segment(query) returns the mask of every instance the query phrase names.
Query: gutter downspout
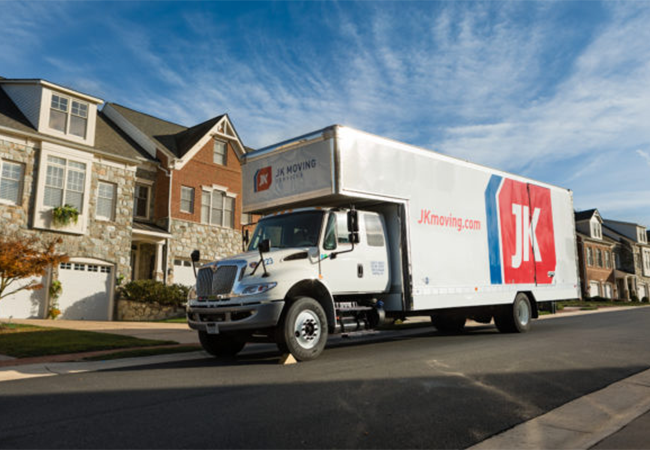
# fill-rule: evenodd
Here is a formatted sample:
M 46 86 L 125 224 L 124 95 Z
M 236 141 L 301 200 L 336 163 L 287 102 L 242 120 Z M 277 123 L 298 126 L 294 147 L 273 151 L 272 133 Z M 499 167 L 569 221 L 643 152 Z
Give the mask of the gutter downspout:
M 172 191 L 173 173 L 173 169 L 174 165 L 168 163 L 168 168 L 161 166 L 159 167 L 165 174 L 169 179 L 168 189 L 167 218 L 168 219 L 167 224 L 166 231 L 171 234 L 171 204 Z M 169 239 L 167 237 L 165 240 L 165 257 L 163 260 L 163 280 L 164 284 L 167 284 L 168 276 Z

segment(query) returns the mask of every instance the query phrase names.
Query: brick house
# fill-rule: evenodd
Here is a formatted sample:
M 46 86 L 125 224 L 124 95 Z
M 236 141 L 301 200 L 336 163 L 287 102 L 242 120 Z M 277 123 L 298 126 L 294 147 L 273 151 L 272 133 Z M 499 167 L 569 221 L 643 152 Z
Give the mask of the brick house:
M 615 267 L 613 252 L 615 241 L 603 235 L 602 227 L 603 221 L 597 209 L 575 212 L 576 233 L 581 284 L 581 290 L 583 298 L 590 297 L 618 298 L 619 294 L 616 286 Z
M 246 151 L 226 114 L 188 128 L 117 105 L 107 104 L 100 110 L 103 100 L 41 79 L 0 79 L 0 226 L 3 235 L 33 236 L 46 242 L 60 237 L 63 241 L 59 249 L 70 255 L 70 262 L 54 268 L 42 281 L 47 286 L 54 280 L 60 280 L 64 290 L 59 302 L 63 318 L 109 320 L 115 315 L 114 295 L 116 283 L 133 279 L 152 278 L 167 282 L 191 283 L 193 278 L 188 254 L 197 247 L 208 260 L 241 251 L 241 171 L 238 160 Z M 0 302 L 0 317 L 46 317 L 49 303 L 48 288 L 36 291 L 24 291 Z M 69 203 L 79 211 L 79 222 L 65 226 L 53 222 L 53 210 Z
M 617 269 L 616 274 L 617 284 L 625 293 L 620 297 L 630 301 L 634 295 L 639 299 L 650 297 L 650 246 L 648 242 L 648 233 L 644 226 L 633 223 L 605 219 L 603 225 L 604 234 L 616 242 L 615 253 Z

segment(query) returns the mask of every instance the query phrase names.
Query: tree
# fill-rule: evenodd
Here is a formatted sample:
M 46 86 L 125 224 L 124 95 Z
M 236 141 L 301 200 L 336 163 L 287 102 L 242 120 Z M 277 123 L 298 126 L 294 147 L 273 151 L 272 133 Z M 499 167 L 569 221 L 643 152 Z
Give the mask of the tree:
M 24 239 L 17 236 L 10 237 L 6 236 L 0 236 L 0 300 L 11 295 L 23 290 L 37 290 L 43 288 L 43 284 L 34 280 L 25 284 L 14 284 L 19 281 L 34 276 L 44 276 L 49 267 L 68 261 L 68 256 L 55 251 L 56 245 L 61 243 L 61 238 L 54 240 L 48 244 L 40 244 L 36 238 Z

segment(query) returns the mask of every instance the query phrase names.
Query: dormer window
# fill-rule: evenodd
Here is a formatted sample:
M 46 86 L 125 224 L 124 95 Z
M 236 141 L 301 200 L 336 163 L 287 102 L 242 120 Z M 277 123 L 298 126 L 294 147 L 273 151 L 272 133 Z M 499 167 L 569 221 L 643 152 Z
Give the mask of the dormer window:
M 87 130 L 88 114 L 88 104 L 73 100 L 52 93 L 49 126 L 51 129 L 59 131 L 63 133 L 68 133 L 85 139 Z
M 596 222 L 595 222 L 593 223 L 592 224 L 592 238 L 602 239 L 602 231 L 600 223 Z
M 647 243 L 646 234 L 644 229 L 640 228 L 638 228 L 638 241 L 641 243 Z

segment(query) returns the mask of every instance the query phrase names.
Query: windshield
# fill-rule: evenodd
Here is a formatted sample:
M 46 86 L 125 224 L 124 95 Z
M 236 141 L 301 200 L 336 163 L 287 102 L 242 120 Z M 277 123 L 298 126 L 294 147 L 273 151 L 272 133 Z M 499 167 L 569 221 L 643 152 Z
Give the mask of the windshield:
M 307 211 L 299 213 L 268 217 L 263 219 L 259 222 L 251 239 L 248 249 L 250 251 L 255 251 L 262 240 L 269 239 L 272 248 L 280 248 L 303 247 L 317 246 L 321 228 L 323 215 L 323 211 Z

